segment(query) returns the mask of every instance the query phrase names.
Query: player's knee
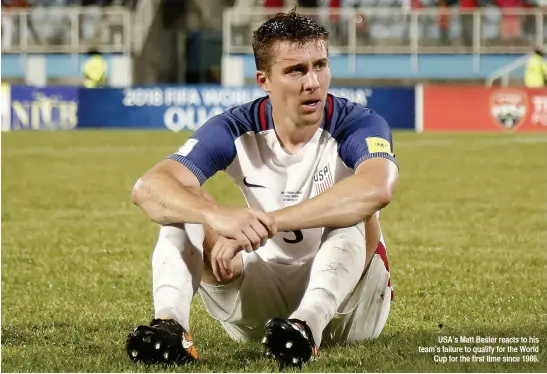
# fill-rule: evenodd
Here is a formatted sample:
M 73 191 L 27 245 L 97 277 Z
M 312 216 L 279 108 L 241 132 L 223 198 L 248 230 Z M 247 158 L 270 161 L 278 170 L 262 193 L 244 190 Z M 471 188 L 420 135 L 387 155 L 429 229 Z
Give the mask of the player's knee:
M 160 228 L 157 242 L 152 255 L 152 266 L 161 266 L 161 263 L 171 262 L 176 263 L 178 259 L 182 259 L 187 266 L 193 268 L 200 267 L 200 263 L 203 259 L 200 249 L 193 245 L 183 224 L 178 225 L 165 225 Z
M 161 252 L 162 249 L 167 248 L 174 248 L 180 252 L 184 249 L 187 239 L 187 235 L 184 229 L 184 226 L 170 225 L 162 225 L 159 230 L 158 239 L 155 248 L 154 253 Z

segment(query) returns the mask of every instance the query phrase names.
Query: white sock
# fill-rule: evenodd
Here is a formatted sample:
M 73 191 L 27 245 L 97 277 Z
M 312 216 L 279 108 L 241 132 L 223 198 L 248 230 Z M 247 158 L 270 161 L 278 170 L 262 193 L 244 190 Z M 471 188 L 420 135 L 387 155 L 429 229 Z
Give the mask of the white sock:
M 191 243 L 185 230 L 177 227 L 167 226 L 162 226 L 159 233 L 159 237 L 152 258 L 153 282 L 153 294 L 155 313 L 155 318 L 174 318 L 186 331 L 190 331 L 189 319 L 190 313 L 190 307 L 193 296 L 197 291 L 201 280 L 203 261 L 202 251 Z
M 308 286 L 299 306 L 295 312 L 291 314 L 290 318 L 295 318 L 305 321 L 311 329 L 316 345 L 320 345 L 323 331 L 331 320 L 342 303 L 353 291 L 362 275 L 365 263 L 366 250 L 363 223 L 352 227 L 337 229 L 325 229 L 322 244 L 313 262 Z

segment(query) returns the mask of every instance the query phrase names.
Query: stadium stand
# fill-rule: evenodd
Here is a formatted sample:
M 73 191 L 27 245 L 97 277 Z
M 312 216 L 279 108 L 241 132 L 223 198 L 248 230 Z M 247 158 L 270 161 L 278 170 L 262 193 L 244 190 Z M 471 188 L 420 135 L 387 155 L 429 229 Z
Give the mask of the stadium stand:
M 78 82 L 81 62 L 89 49 L 98 49 L 108 59 L 127 59 L 122 66 L 132 66 L 131 83 L 219 82 L 222 56 L 243 56 L 245 65 L 251 51 L 251 31 L 268 17 L 283 9 L 299 6 L 301 12 L 312 16 L 328 27 L 333 36 L 331 50 L 334 56 L 343 55 L 353 72 L 363 56 L 369 58 L 369 70 L 384 69 L 389 65 L 392 70 L 401 70 L 411 79 L 424 79 L 417 74 L 418 59 L 422 67 L 437 60 L 445 69 L 426 79 L 475 80 L 484 79 L 486 75 L 543 44 L 547 34 L 544 24 L 547 6 L 547 0 L 221 0 L 2 0 L 2 32 L 3 72 L 7 79 L 15 82 L 27 79 L 23 68 L 28 56 L 35 57 L 40 54 L 46 59 L 45 69 L 49 83 Z M 458 64 L 462 62 L 470 67 L 466 70 L 452 68 L 450 64 Z M 383 79 L 381 74 L 375 74 L 362 78 Z M 405 70 L 398 66 L 412 66 Z
M 481 46 L 529 46 L 538 40 L 536 26 L 538 15 L 532 12 L 536 9 L 543 10 L 547 3 L 534 0 L 299 0 L 240 0 L 235 3 L 239 12 L 251 6 L 262 6 L 267 10 L 297 5 L 302 8 L 317 8 L 319 17 L 322 22 L 330 25 L 331 30 L 341 32 L 341 39 L 347 38 L 347 26 L 350 12 L 357 11 L 357 37 L 365 43 L 379 44 L 384 47 L 391 44 L 408 44 L 411 33 L 410 26 L 412 22 L 411 12 L 417 12 L 416 18 L 417 30 L 421 47 L 447 45 L 453 52 L 455 47 L 473 47 L 474 28 L 480 28 Z M 478 21 L 473 20 L 475 12 L 478 17 Z M 468 51 L 459 49 L 461 53 Z
M 136 1 L 123 0 L 12 0 L 3 0 L 2 5 L 2 10 L 9 10 L 2 15 L 2 49 L 8 51 L 12 48 L 25 42 L 29 45 L 45 45 L 52 46 L 69 44 L 73 35 L 74 23 L 78 22 L 79 44 L 90 45 L 98 42 L 106 37 L 112 38 L 112 42 L 119 44 L 121 35 L 119 29 L 121 21 L 118 16 L 112 13 L 116 8 L 129 6 L 133 7 Z M 21 34 L 21 22 L 25 23 L 28 34 L 26 41 L 20 40 Z M 72 14 L 71 7 L 83 7 L 77 16 L 77 21 Z M 106 24 L 109 37 L 101 32 Z M 106 14 L 101 7 L 109 7 L 110 11 Z M 16 15 L 9 11 L 16 11 Z M 64 9 L 58 12 L 58 8 Z

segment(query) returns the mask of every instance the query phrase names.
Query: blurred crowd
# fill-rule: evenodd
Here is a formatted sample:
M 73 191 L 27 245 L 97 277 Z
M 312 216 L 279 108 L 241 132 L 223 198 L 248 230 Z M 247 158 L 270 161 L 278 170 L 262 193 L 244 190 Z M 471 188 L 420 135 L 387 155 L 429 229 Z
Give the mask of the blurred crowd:
M 74 23 L 77 23 L 78 35 L 78 44 L 94 45 L 107 43 L 121 45 L 123 36 L 121 31 L 123 24 L 123 18 L 119 12 L 112 11 L 106 15 L 102 10 L 106 6 L 114 8 L 134 7 L 138 0 L 2 0 L 2 10 L 8 10 L 2 13 L 2 50 L 15 46 L 20 46 L 25 42 L 27 46 L 40 45 L 67 45 L 72 43 Z M 21 9 L 29 11 L 26 16 L 22 17 L 8 13 L 10 9 Z M 28 31 L 26 41 L 20 40 L 20 31 L 22 22 L 26 24 Z M 71 7 L 85 7 L 82 12 L 78 12 L 76 17 L 70 13 Z M 55 7 L 64 7 L 70 11 L 59 12 L 54 10 Z
M 386 8 L 396 8 L 404 10 L 437 9 L 443 10 L 434 16 L 421 15 L 419 19 L 420 29 L 420 38 L 434 39 L 442 44 L 451 43 L 456 35 L 463 46 L 473 46 L 473 11 L 482 9 L 486 11 L 481 18 L 481 38 L 505 40 L 509 42 L 517 40 L 535 40 L 536 26 L 536 19 L 534 14 L 518 15 L 519 10 L 525 11 L 535 9 L 547 8 L 547 0 L 261 0 L 266 8 L 275 8 L 294 5 L 304 8 L 335 9 L 340 13 L 347 9 L 354 9 L 363 11 L 360 17 L 361 22 L 358 26 L 358 36 L 369 42 L 378 39 L 378 35 L 373 35 L 372 26 L 390 23 L 394 25 L 399 22 L 402 30 L 399 36 L 403 38 L 408 37 L 410 31 L 404 27 L 405 20 L 401 20 L 377 17 L 367 15 L 363 10 L 379 7 Z M 331 14 L 327 23 L 333 25 L 342 18 Z M 331 31 L 335 34 L 341 34 L 334 25 Z M 346 37 L 342 31 L 342 40 Z
M 543 17 L 537 18 L 534 14 L 518 15 L 515 11 L 547 8 L 547 0 L 233 0 L 234 6 L 238 6 L 243 10 L 249 7 L 263 6 L 267 8 L 291 7 L 296 5 L 301 8 L 319 8 L 318 21 L 327 26 L 332 33 L 334 41 L 341 46 L 347 45 L 349 32 L 347 18 L 343 10 L 354 9 L 358 13 L 357 30 L 357 38 L 360 45 L 373 45 L 408 44 L 411 33 L 411 20 L 406 11 L 423 9 L 430 10 L 441 9 L 443 12 L 432 12 L 418 15 L 418 36 L 420 40 L 420 46 L 459 45 L 467 48 L 472 46 L 478 34 L 481 46 L 510 44 L 523 46 L 532 45 L 537 41 L 536 32 L 543 30 Z M 66 13 L 52 12 L 51 7 L 66 6 L 83 6 L 84 10 L 78 17 L 79 42 L 86 41 L 90 44 L 121 43 L 121 35 L 119 31 L 123 21 L 119 15 L 108 15 L 100 9 L 107 6 L 113 9 L 123 7 L 134 7 L 139 0 L 2 0 L 2 9 L 27 8 L 32 10 L 24 19 L 6 14 L 2 15 L 2 42 L 4 48 L 18 44 L 20 22 L 26 22 L 28 30 L 28 44 L 43 45 L 59 45 L 71 42 L 74 18 Z M 233 33 L 240 39 L 235 44 L 248 44 L 250 21 L 244 20 L 241 25 L 231 25 L 242 29 Z M 375 8 L 390 8 L 400 10 L 392 15 L 379 15 L 367 11 Z M 480 17 L 480 30 L 475 30 L 475 19 L 472 11 L 479 9 L 484 10 Z
M 380 7 L 398 7 L 400 6 L 404 8 L 415 9 L 438 6 L 458 7 L 462 9 L 473 9 L 488 6 L 495 6 L 501 8 L 526 8 L 538 6 L 547 6 L 547 1 L 543 0 L 300 0 L 296 1 L 286 0 L 262 0 L 265 7 L 275 8 L 289 6 L 294 4 L 303 7 L 319 8 L 323 7 L 338 8 L 350 7 L 357 8 L 365 8 L 373 6 Z

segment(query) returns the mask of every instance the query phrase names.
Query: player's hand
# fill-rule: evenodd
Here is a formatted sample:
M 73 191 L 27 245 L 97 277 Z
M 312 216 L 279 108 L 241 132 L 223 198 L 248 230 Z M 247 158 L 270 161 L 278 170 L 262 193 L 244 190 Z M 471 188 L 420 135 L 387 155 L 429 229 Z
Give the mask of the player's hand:
M 211 253 L 211 266 L 214 276 L 220 282 L 225 282 L 231 280 L 234 274 L 233 267 L 233 260 L 238 252 L 240 252 L 242 249 L 236 240 L 220 236 L 214 246 Z
M 277 227 L 275 219 L 266 213 L 256 209 L 233 209 L 220 207 L 207 215 L 207 224 L 213 228 L 217 233 L 227 238 L 236 240 L 243 249 L 247 251 L 252 251 L 257 249 L 266 243 L 266 241 L 277 233 Z

